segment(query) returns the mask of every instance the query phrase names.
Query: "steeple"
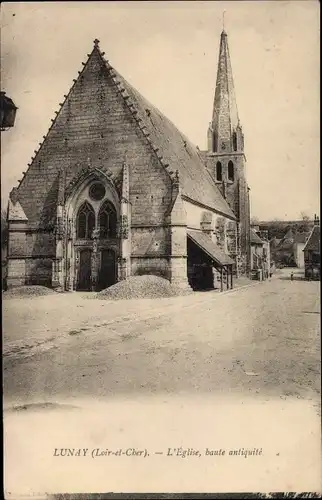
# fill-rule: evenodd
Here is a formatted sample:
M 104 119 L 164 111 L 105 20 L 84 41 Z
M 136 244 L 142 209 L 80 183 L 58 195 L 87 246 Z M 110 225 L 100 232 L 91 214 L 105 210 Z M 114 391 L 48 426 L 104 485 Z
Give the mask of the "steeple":
M 220 41 L 218 67 L 214 102 L 212 120 L 209 126 L 208 135 L 208 152 L 229 153 L 235 151 L 243 151 L 243 137 L 242 130 L 240 125 L 236 101 L 232 71 L 229 52 L 227 34 L 223 25 L 223 30 L 221 34 Z

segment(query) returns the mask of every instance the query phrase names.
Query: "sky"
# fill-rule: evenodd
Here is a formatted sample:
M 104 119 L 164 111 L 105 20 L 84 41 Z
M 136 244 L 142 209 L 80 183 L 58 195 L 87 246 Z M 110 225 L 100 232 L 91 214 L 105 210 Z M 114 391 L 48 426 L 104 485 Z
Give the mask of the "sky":
M 1 198 L 4 205 L 10 191 L 17 183 L 50 125 L 55 113 L 92 49 L 94 38 L 100 39 L 100 48 L 113 66 L 153 104 L 163 112 L 199 149 L 206 149 L 208 124 L 211 119 L 216 77 L 220 35 L 224 10 L 239 116 L 244 131 L 248 183 L 251 189 L 251 214 L 261 220 L 282 219 L 287 220 L 300 218 L 302 212 L 312 217 L 320 208 L 320 113 L 319 4 L 317 0 L 281 1 L 178 2 L 11 2 L 3 4 L 1 10 L 1 87 L 18 107 L 15 128 L 1 133 Z

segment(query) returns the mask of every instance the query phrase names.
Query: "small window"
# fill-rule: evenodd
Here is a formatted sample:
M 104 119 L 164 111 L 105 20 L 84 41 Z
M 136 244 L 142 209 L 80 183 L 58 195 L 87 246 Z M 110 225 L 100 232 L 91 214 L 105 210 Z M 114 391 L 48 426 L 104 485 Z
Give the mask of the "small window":
M 80 208 L 78 212 L 77 219 L 77 226 L 76 230 L 77 238 L 84 239 L 91 239 L 93 231 L 95 227 L 95 213 L 91 205 L 86 201 Z
M 215 132 L 213 135 L 213 152 L 217 152 L 217 145 L 218 141 L 217 139 L 217 135 Z
M 90 198 L 95 201 L 100 201 L 104 198 L 105 194 L 105 188 L 101 183 L 97 182 L 95 182 L 90 186 L 89 193 Z
M 228 180 L 230 181 L 234 181 L 234 165 L 232 161 L 229 161 L 228 164 Z
M 222 166 L 221 162 L 217 162 L 216 165 L 216 180 L 218 181 L 222 181 Z
M 236 151 L 237 151 L 237 136 L 236 132 L 233 132 L 233 138 L 232 136 L 233 144 L 233 150 Z

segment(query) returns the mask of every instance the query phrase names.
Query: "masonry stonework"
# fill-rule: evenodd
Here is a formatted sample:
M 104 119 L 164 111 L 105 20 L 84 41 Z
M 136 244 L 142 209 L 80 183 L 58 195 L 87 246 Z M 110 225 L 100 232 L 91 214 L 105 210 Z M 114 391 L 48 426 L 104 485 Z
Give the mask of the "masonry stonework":
M 244 152 L 244 138 L 238 114 L 228 45 L 227 34 L 223 31 L 221 35 L 219 53 L 218 69 L 212 119 L 208 131 L 208 149 L 203 156 L 208 170 L 221 193 L 237 217 L 237 225 L 229 227 L 227 235 L 229 239 L 227 250 L 235 260 L 237 274 L 246 274 L 250 272 L 250 219 L 249 190 L 246 177 L 246 158 Z
M 47 134 L 39 145 L 18 187 L 10 194 L 9 209 L 8 286 L 15 284 L 42 284 L 55 287 L 59 290 L 96 289 L 137 274 L 157 274 L 180 286 L 188 287 L 187 260 L 188 256 L 187 231 L 192 228 L 205 233 L 210 240 L 235 257 L 237 247 L 245 253 L 245 245 L 238 245 L 237 227 L 241 227 L 240 238 L 243 242 L 244 220 L 249 210 L 244 199 L 247 188 L 244 172 L 243 139 L 239 125 L 235 127 L 237 139 L 233 136 L 229 114 L 232 78 L 223 74 L 225 55 L 221 49 L 216 91 L 221 99 L 214 113 L 218 115 L 218 124 L 214 118 L 208 133 L 210 148 L 206 155 L 202 155 L 164 115 L 141 96 L 107 61 L 95 40 L 93 49 L 69 92 L 65 95 Z M 214 171 L 216 154 L 224 148 L 228 149 L 222 158 L 224 177 L 231 157 L 235 164 L 235 179 L 226 188 L 217 182 Z M 95 184 L 103 193 L 101 198 L 94 199 L 90 193 Z M 232 157 L 229 149 L 236 141 L 239 149 Z

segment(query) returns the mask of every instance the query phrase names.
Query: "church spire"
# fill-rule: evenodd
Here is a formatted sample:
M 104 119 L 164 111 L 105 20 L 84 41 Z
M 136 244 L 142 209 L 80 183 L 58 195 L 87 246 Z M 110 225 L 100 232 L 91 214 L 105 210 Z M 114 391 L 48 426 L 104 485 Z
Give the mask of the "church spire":
M 209 151 L 216 152 L 227 153 L 238 150 L 242 150 L 242 136 L 237 107 L 235 95 L 233 78 L 229 52 L 228 43 L 228 39 L 224 24 L 224 13 L 223 16 L 223 29 L 220 39 L 219 55 L 217 76 L 212 121 L 209 128 Z

